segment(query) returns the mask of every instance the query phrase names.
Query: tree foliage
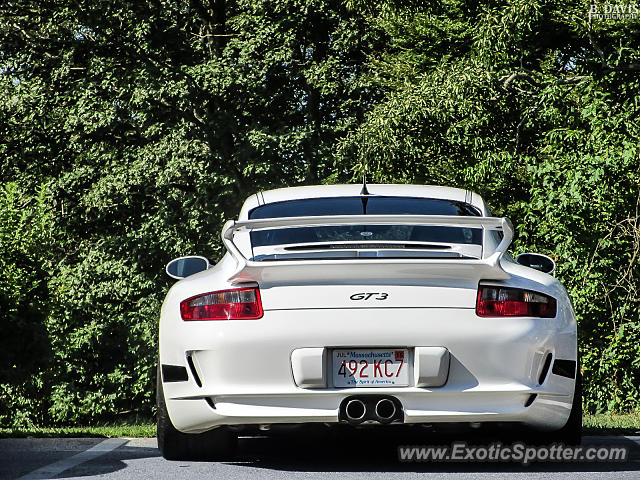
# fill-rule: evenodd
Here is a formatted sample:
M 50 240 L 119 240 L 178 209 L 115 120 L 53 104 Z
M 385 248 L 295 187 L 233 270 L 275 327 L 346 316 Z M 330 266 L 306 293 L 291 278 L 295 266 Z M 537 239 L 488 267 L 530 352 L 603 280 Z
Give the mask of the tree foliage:
M 245 198 L 260 189 L 350 177 L 350 170 L 338 165 L 331 146 L 353 126 L 376 98 L 362 78 L 367 56 L 381 40 L 361 16 L 335 1 L 314 0 L 277 2 L 259 1 L 77 1 L 34 2 L 22 0 L 0 6 L 0 169 L 3 178 L 19 185 L 22 192 L 33 192 L 43 181 L 49 186 L 51 215 L 57 239 L 45 256 L 50 262 L 38 280 L 49 289 L 49 296 L 39 296 L 47 306 L 47 338 L 53 356 L 41 367 L 47 370 L 41 401 L 18 417 L 11 403 L 2 414 L 2 423 L 87 421 L 102 417 L 151 412 L 156 351 L 156 327 L 160 303 L 170 282 L 163 275 L 163 265 L 173 257 L 197 252 L 215 259 L 221 255 L 219 233 L 223 220 L 236 215 Z M 2 321 L 10 332 L 14 320 L 3 312 Z M 6 224 L 6 231 L 15 231 L 15 222 Z
M 145 0 L 41 1 L 16 0 L 0 6 L 0 241 L 1 248 L 0 313 L 0 424 L 11 425 L 76 422 L 152 412 L 158 309 L 169 283 L 162 268 L 171 257 L 196 253 L 216 259 L 223 253 L 218 234 L 223 220 L 236 216 L 243 199 L 264 188 L 349 181 L 365 172 L 375 181 L 442 184 L 471 188 L 485 196 L 497 213 L 511 216 L 519 229 L 514 251 L 535 250 L 556 257 L 559 275 L 571 292 L 579 318 L 588 409 L 636 409 L 640 383 L 636 373 L 640 356 L 639 227 L 639 19 L 589 19 L 589 5 L 576 1 L 385 1 L 374 4 L 357 0 Z
M 30 195 L 20 191 L 17 183 L 0 184 L 0 270 L 2 274 L 0 278 L 0 337 L 1 341 L 0 356 L 0 397 L 4 401 L 0 405 L 0 419 L 11 414 L 13 423 L 34 425 L 43 421 L 42 417 L 32 417 L 39 410 L 39 396 L 48 388 L 44 383 L 44 372 L 49 364 L 52 353 L 46 324 L 49 301 L 48 281 L 49 277 L 48 250 L 52 243 L 52 221 L 47 189 L 44 185 Z
M 558 261 L 558 275 L 570 291 L 578 313 L 586 407 L 598 411 L 637 408 L 640 395 L 640 267 L 639 260 L 640 152 L 636 141 L 640 136 L 640 19 L 589 19 L 589 5 L 582 2 L 513 0 L 500 2 L 469 2 L 455 0 L 431 3 L 403 2 L 385 3 L 371 20 L 390 37 L 390 47 L 371 63 L 374 77 L 387 94 L 367 115 L 361 125 L 340 142 L 342 155 L 359 159 L 358 171 L 366 169 L 377 181 L 444 184 L 466 187 L 482 194 L 499 214 L 508 214 L 519 228 L 514 251 L 537 251 L 551 255 Z

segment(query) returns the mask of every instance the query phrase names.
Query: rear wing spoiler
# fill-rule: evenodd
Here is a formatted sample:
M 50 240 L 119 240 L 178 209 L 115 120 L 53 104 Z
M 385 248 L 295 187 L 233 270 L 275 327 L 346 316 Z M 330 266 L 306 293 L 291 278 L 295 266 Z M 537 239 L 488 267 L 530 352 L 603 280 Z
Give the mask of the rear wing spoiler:
M 446 216 L 442 215 L 337 215 L 333 216 L 317 216 L 285 217 L 237 221 L 231 220 L 224 225 L 222 232 L 223 243 L 237 263 L 237 267 L 229 280 L 233 282 L 258 281 L 280 281 L 303 282 L 310 279 L 314 281 L 331 281 L 352 276 L 370 280 L 400 277 L 417 280 L 435 276 L 442 278 L 463 278 L 475 281 L 481 279 L 506 279 L 510 277 L 502 268 L 499 261 L 513 240 L 513 225 L 507 217 Z M 378 225 L 456 226 L 498 231 L 503 232 L 503 238 L 494 250 L 489 253 L 483 244 L 483 259 L 440 259 L 395 258 L 308 260 L 279 260 L 255 261 L 246 257 L 234 242 L 234 233 L 284 228 L 323 226 L 356 225 Z M 388 269 L 383 267 L 388 264 L 403 268 Z M 336 270 L 340 265 L 346 269 Z

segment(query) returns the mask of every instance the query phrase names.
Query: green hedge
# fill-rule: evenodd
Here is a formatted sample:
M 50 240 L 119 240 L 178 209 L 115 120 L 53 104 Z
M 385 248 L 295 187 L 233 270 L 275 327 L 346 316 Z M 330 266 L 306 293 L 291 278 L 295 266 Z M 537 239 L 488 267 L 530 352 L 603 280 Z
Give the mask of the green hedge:
M 244 199 L 259 190 L 292 185 L 357 181 L 365 169 L 373 181 L 428 183 L 471 188 L 485 196 L 496 213 L 510 215 L 518 228 L 513 252 L 531 250 L 549 254 L 558 260 L 558 274 L 570 291 L 579 317 L 587 410 L 594 412 L 638 409 L 639 331 L 639 162 L 639 20 L 588 20 L 588 5 L 578 2 L 511 1 L 497 2 L 372 2 L 315 0 L 198 2 L 183 0 L 163 3 L 99 0 L 80 6 L 70 0 L 41 4 L 20 0 L 0 7 L 0 311 L 0 427 L 27 427 L 111 421 L 153 414 L 158 312 L 170 280 L 162 273 L 167 260 L 185 254 L 203 254 L 216 261 L 223 252 L 219 234 L 223 221 L 236 216 Z

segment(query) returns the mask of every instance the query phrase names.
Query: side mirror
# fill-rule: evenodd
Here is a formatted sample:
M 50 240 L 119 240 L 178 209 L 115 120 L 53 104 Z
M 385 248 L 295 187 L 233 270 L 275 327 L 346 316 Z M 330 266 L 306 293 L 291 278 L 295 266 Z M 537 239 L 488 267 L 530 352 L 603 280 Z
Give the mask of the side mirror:
M 553 275 L 555 271 L 555 264 L 554 260 L 547 256 L 542 254 L 532 253 L 520 253 L 516 258 L 516 262 L 524 266 L 528 267 Z
M 167 264 L 166 269 L 167 275 L 175 279 L 182 279 L 194 274 L 208 269 L 210 264 L 207 258 L 199 256 L 185 256 L 173 260 Z

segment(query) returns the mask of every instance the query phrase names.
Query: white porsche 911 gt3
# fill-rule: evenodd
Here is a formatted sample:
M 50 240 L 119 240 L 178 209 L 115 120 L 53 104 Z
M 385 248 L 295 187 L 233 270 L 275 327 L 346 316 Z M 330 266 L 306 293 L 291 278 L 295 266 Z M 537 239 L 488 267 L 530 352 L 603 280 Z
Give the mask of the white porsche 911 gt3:
M 228 252 L 215 267 L 202 257 L 182 257 L 167 264 L 167 273 L 178 280 L 167 294 L 160 317 L 158 381 L 158 444 L 166 459 L 215 458 L 233 453 L 239 432 L 246 426 L 313 423 L 361 425 L 454 423 L 463 425 L 501 422 L 547 432 L 554 441 L 579 442 L 581 430 L 580 371 L 577 363 L 576 322 L 570 298 L 561 283 L 553 276 L 554 261 L 540 254 L 522 254 L 515 260 L 506 252 L 514 233 L 509 219 L 492 217 L 481 196 L 463 189 L 414 185 L 337 185 L 287 188 L 257 193 L 246 200 L 237 221 L 228 221 L 221 235 Z

